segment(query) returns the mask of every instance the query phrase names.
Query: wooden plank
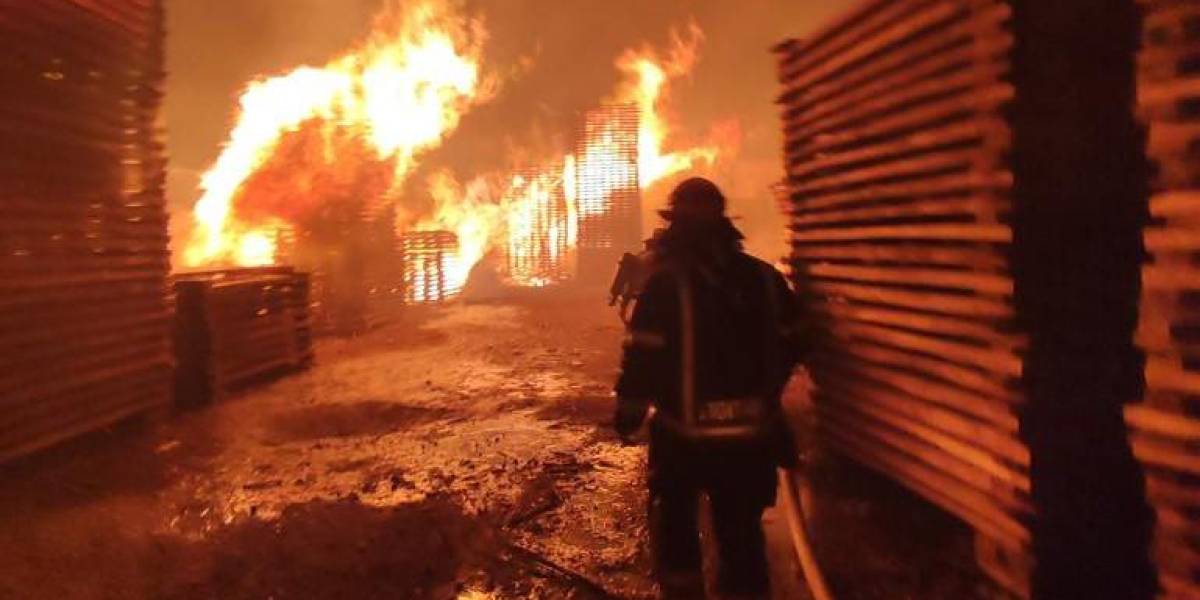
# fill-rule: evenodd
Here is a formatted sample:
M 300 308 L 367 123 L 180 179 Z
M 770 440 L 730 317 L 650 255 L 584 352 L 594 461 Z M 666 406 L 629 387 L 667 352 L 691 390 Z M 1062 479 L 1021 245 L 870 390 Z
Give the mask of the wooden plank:
M 1150 465 L 1171 469 L 1195 477 L 1200 476 L 1200 452 L 1194 450 L 1190 451 L 1153 439 L 1135 434 L 1130 435 L 1131 445 L 1135 456 L 1141 461 Z
M 873 120 L 863 126 L 809 137 L 802 136 L 785 138 L 785 150 L 805 156 L 826 152 L 840 151 L 877 142 L 884 139 L 898 137 L 923 128 L 928 128 L 945 121 L 956 118 L 978 118 L 998 114 L 999 109 L 1010 102 L 1015 94 L 1011 84 L 1002 83 L 970 91 L 966 94 L 933 101 L 890 115 Z
M 841 322 L 855 322 L 900 328 L 906 330 L 924 332 L 933 335 L 956 338 L 980 345 L 1006 349 L 1015 352 L 1025 349 L 1028 344 L 1026 336 L 1006 333 L 991 325 L 945 315 L 934 315 L 912 311 L 896 310 L 851 303 L 827 303 L 814 308 Z
M 906 87 L 877 92 L 869 98 L 862 99 L 853 106 L 819 118 L 806 115 L 804 119 L 786 120 L 785 135 L 786 139 L 806 139 L 821 135 L 832 134 L 851 129 L 856 129 L 867 123 L 886 118 L 890 115 L 944 98 L 958 96 L 970 96 L 978 90 L 986 90 L 996 86 L 1008 70 L 1006 62 L 974 65 L 961 71 L 932 79 L 920 81 Z M 995 129 L 1003 131 L 1007 129 L 1003 124 Z
M 1155 357 L 1149 357 L 1146 362 L 1145 375 L 1147 385 L 1158 389 L 1200 395 L 1200 373 L 1186 370 L 1174 362 Z
M 882 244 L 866 242 L 854 242 L 842 244 L 808 244 L 796 242 L 792 244 L 792 258 L 800 263 L 829 262 L 881 263 L 877 266 L 890 265 L 921 267 L 968 267 L 985 272 L 1007 272 L 1009 268 L 1009 259 L 994 247 L 988 245 L 924 243 L 918 241 L 895 244 Z
M 1200 223 L 1200 190 L 1167 190 L 1153 196 L 1150 200 L 1150 211 L 1153 216 L 1163 218 L 1173 222 L 1178 218 L 1184 218 L 1189 223 L 1194 222 L 1190 219 L 1195 218 L 1195 222 Z
M 1019 404 L 1023 402 L 1022 394 L 1015 388 L 1015 382 L 985 371 L 947 362 L 938 358 L 878 344 L 869 340 L 859 340 L 852 338 L 837 339 L 836 347 L 825 351 L 843 353 L 855 359 L 885 366 L 890 366 L 909 370 L 937 380 L 953 384 L 976 393 L 985 398 L 990 398 L 1006 404 Z
M 1022 493 L 1017 487 L 963 460 L 943 447 L 934 446 L 925 440 L 895 429 L 868 416 L 847 411 L 825 410 L 821 412 L 822 426 L 831 426 L 853 435 L 862 443 L 887 451 L 892 449 L 897 450 L 940 473 L 950 477 L 978 492 L 987 495 L 997 505 L 1007 511 L 1022 513 L 1032 513 L 1027 494 Z
M 822 429 L 831 435 L 838 448 L 868 466 L 878 470 L 959 517 L 979 530 L 1015 544 L 1027 544 L 1031 541 L 1029 531 L 1020 520 L 998 509 L 986 495 L 968 491 L 948 478 L 908 461 L 899 456 L 878 451 L 862 444 L 846 433 L 833 429 Z
M 1125 408 L 1125 418 L 1130 427 L 1157 435 L 1170 437 L 1193 442 L 1200 442 L 1200 419 L 1166 412 L 1155 408 L 1142 405 L 1130 405 Z M 1197 492 L 1200 493 L 1200 486 L 1197 486 Z
M 856 188 L 936 177 L 950 173 L 970 171 L 1003 171 L 998 162 L 1000 157 L 980 148 L 967 147 L 944 152 L 936 152 L 891 160 L 884 164 L 828 174 L 803 181 L 789 177 L 793 193 L 802 196 L 816 196 L 847 192 Z
M 969 33 L 964 31 L 956 38 L 948 35 L 946 39 L 923 40 L 921 44 L 906 47 L 889 54 L 886 61 L 872 62 L 853 74 L 814 88 L 829 87 L 835 83 L 842 87 L 825 90 L 825 94 L 815 97 L 804 95 L 784 105 L 783 120 L 798 127 L 853 109 L 860 103 L 898 89 L 904 89 L 919 82 L 961 69 L 969 69 L 982 64 L 995 64 L 1002 69 L 1006 61 L 1005 55 L 1012 42 L 1011 34 L 1002 34 L 971 40 Z M 887 62 L 915 49 L 923 50 L 920 45 L 929 46 L 931 40 L 944 46 L 934 51 L 918 52 L 909 57 L 900 68 L 879 69 L 880 65 L 888 66 Z
M 812 212 L 794 216 L 790 220 L 791 229 L 797 231 L 821 228 L 831 226 L 851 226 L 861 224 L 886 224 L 880 222 L 922 219 L 972 218 L 983 222 L 994 222 L 999 214 L 1011 212 L 1011 202 L 1004 196 L 969 195 L 948 197 L 919 198 L 891 203 L 844 208 L 821 212 Z
M 1008 320 L 1013 318 L 1013 310 L 1011 304 L 1005 300 L 992 297 L 965 295 L 961 296 L 942 293 L 918 291 L 874 286 L 867 284 L 848 282 L 813 281 L 806 284 L 823 297 L 832 300 L 847 299 L 928 311 L 937 313 L 996 320 Z
M 990 294 L 1000 296 L 1011 296 L 1013 292 L 1013 280 L 1006 275 L 968 271 L 960 271 L 895 267 L 884 268 L 854 265 L 812 264 L 807 267 L 807 275 L 812 278 L 823 279 L 835 279 L 898 285 L 925 288 L 936 288 L 955 289 L 984 294 Z
M 936 224 L 925 224 L 876 226 L 847 229 L 810 230 L 795 233 L 794 239 L 801 243 L 824 242 L 852 242 L 872 240 L 890 240 L 897 241 L 920 240 L 936 240 L 1004 244 L 1012 242 L 1012 231 L 1007 225 L 970 223 L 960 224 Z M 999 290 L 1002 286 L 993 282 L 993 278 L 981 275 L 977 286 Z M 976 289 L 974 282 L 969 289 Z M 951 278 L 962 280 L 956 276 Z
M 809 185 L 825 176 L 872 169 L 883 163 L 910 161 L 924 155 L 945 155 L 964 156 L 967 164 L 999 164 L 998 157 L 1005 153 L 1011 142 L 1010 132 L 1001 119 L 984 119 L 954 122 L 920 131 L 895 140 L 849 151 L 807 156 L 794 154 L 788 157 L 788 175 L 797 184 Z
M 793 202 L 792 213 L 801 213 L 868 202 L 956 193 L 982 192 L 992 194 L 1000 194 L 1012 188 L 1012 173 L 1001 171 L 969 171 L 936 175 L 913 180 L 875 183 L 851 190 L 828 189 L 816 190 L 787 182 L 788 194 Z
M 926 37 L 904 46 L 897 48 L 841 78 L 819 82 L 809 86 L 798 86 L 785 81 L 785 90 L 777 101 L 784 106 L 783 116 L 786 121 L 811 111 L 816 113 L 829 103 L 851 98 L 858 92 L 870 90 L 875 82 L 887 81 L 900 71 L 920 69 L 924 65 L 936 65 L 939 57 L 954 61 L 950 64 L 981 64 L 1006 59 L 1014 41 L 1013 36 L 1002 29 L 1005 8 L 982 13 L 981 18 L 956 24 L 935 35 Z M 905 81 L 892 79 L 893 84 L 902 85 Z
M 810 67 L 799 72 L 787 73 L 785 79 L 790 88 L 803 88 L 846 72 L 873 55 L 884 53 L 889 46 L 900 45 L 918 38 L 924 33 L 946 28 L 955 22 L 967 20 L 971 15 L 969 10 L 962 4 L 941 2 L 925 2 L 900 14 L 898 19 L 876 30 L 873 34 L 843 45 L 839 48 L 811 62 Z
M 953 411 L 957 411 L 988 423 L 1001 431 L 1008 432 L 1015 435 L 1019 428 L 1019 421 L 1015 413 L 1016 406 L 981 397 L 966 390 L 891 368 L 872 365 L 868 363 L 852 363 L 834 364 L 833 360 L 819 359 L 821 365 L 833 365 L 838 368 L 902 392 L 908 395 Z
M 1196 289 L 1200 280 L 1200 266 L 1194 265 L 1149 265 L 1143 269 L 1143 286 L 1150 291 L 1170 291 L 1188 289 Z
M 971 346 L 925 335 L 872 325 L 855 323 L 838 323 L 833 325 L 838 335 L 846 335 L 871 340 L 898 348 L 904 348 L 934 356 L 938 356 L 947 361 L 967 366 L 975 366 L 1003 377 L 1020 378 L 1023 370 L 1023 362 L 1019 357 L 1006 350 Z
M 973 475 L 963 481 L 974 481 L 976 487 L 982 491 L 991 491 L 997 482 L 1002 484 L 1001 490 L 1013 493 L 1012 498 L 1027 501 L 1032 486 L 1027 472 L 1013 467 L 972 443 L 962 441 L 912 419 L 908 415 L 892 412 L 880 404 L 852 399 L 844 402 L 819 404 L 818 409 L 822 415 L 837 420 L 839 411 L 849 411 L 862 417 L 873 420 L 918 439 L 978 470 L 979 475 Z M 864 421 L 851 421 L 842 417 L 843 422 L 850 424 Z M 1028 509 L 1028 504 L 1011 504 Z M 852 425 L 846 430 L 857 431 Z
M 875 34 L 883 27 L 903 17 L 907 12 L 930 5 L 935 0 L 874 0 L 870 2 L 863 2 L 861 6 L 841 18 L 830 21 L 828 25 L 804 40 L 794 40 L 786 46 L 786 50 L 778 65 L 782 81 L 794 79 L 813 67 L 850 48 Z

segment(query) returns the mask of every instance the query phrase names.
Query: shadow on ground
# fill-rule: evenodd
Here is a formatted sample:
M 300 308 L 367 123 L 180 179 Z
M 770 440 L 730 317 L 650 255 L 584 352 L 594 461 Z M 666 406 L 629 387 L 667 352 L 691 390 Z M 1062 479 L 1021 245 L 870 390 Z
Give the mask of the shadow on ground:
M 236 522 L 205 539 L 191 543 L 180 543 L 176 537 L 162 543 L 157 572 L 172 573 L 170 579 L 154 581 L 146 596 L 173 600 L 295 598 L 347 599 L 454 598 L 460 585 L 460 574 L 466 565 L 480 564 L 496 554 L 497 542 L 487 531 L 462 515 L 449 501 L 431 498 L 423 503 L 376 509 L 353 501 L 318 502 L 288 507 L 276 522 L 247 519 Z

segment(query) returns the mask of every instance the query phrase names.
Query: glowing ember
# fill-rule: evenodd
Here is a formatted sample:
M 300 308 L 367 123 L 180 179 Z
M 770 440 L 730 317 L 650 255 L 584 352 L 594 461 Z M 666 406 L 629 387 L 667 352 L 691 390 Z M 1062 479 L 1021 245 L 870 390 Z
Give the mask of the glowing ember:
M 296 203 L 326 201 L 330 195 L 321 185 L 355 183 L 363 166 L 347 158 L 363 155 L 365 163 L 383 163 L 390 168 L 369 187 L 383 197 L 396 190 L 410 172 L 420 153 L 439 144 L 458 124 L 463 113 L 488 95 L 479 73 L 482 26 L 455 15 L 439 2 L 428 0 L 385 12 L 377 19 L 372 34 L 360 47 L 320 68 L 302 67 L 287 74 L 252 83 L 241 98 L 239 118 L 221 155 L 202 180 L 203 195 L 195 208 L 195 229 L 182 258 L 189 267 L 204 264 L 265 264 L 274 261 L 274 232 L 280 225 L 279 216 L 295 216 L 304 208 Z M 303 130 L 310 134 L 296 152 L 303 154 L 304 173 L 297 173 L 294 165 L 271 185 L 249 185 L 283 147 L 286 136 Z

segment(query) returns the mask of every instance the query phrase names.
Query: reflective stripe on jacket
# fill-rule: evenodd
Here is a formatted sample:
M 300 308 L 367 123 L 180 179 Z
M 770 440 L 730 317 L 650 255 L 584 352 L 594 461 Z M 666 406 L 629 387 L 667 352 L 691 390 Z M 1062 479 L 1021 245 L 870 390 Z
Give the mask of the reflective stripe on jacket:
M 719 269 L 711 265 L 668 263 L 650 277 L 635 309 L 631 321 L 617 394 L 631 402 L 652 401 L 658 408 L 656 421 L 679 436 L 707 439 L 739 439 L 760 437 L 778 429 L 780 416 L 779 396 L 798 357 L 798 344 L 789 331 L 800 320 L 796 301 L 781 274 L 768 264 L 741 253 L 733 253 Z

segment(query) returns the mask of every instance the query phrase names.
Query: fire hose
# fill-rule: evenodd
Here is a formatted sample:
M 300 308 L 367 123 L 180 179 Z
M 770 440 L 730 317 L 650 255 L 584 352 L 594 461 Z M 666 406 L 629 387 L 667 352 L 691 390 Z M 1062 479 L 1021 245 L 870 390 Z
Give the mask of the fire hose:
M 784 509 L 788 523 L 792 542 L 798 558 L 807 584 L 816 600 L 832 600 L 832 596 L 818 564 L 806 531 L 806 522 L 801 499 L 792 471 L 780 467 L 778 472 L 784 504 Z

